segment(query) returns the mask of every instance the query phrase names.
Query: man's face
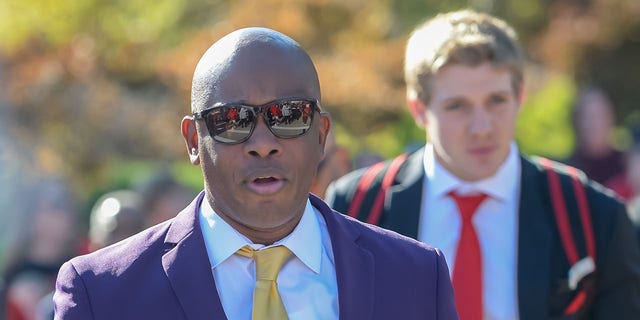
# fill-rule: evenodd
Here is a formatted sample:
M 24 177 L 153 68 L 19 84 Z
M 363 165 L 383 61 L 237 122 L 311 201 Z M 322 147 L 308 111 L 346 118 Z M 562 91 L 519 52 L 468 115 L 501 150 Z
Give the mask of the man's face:
M 259 116 L 257 126 L 248 140 L 238 144 L 227 144 L 216 141 L 210 136 L 204 121 L 196 121 L 198 140 L 198 160 L 201 164 L 208 198 L 214 210 L 236 228 L 251 232 L 268 233 L 298 220 L 304 210 L 310 186 L 315 177 L 317 165 L 322 157 L 326 135 L 329 129 L 329 118 L 315 111 L 311 129 L 304 135 L 296 138 L 282 139 L 274 136 L 268 128 L 263 117 Z M 309 68 L 299 66 L 301 62 L 289 56 L 282 56 L 271 48 L 260 48 L 253 53 L 244 52 L 230 61 L 216 83 L 212 99 L 214 104 L 239 103 L 247 105 L 261 105 L 278 99 L 295 98 L 319 99 L 319 93 L 312 80 L 316 72 L 309 73 Z
M 512 84 L 510 73 L 505 69 L 500 69 L 489 63 L 483 63 L 478 66 L 452 65 L 446 66 L 437 73 L 432 83 L 430 104 L 424 109 L 425 114 L 424 123 L 427 129 L 428 140 L 433 144 L 437 160 L 448 170 L 459 178 L 466 181 L 474 181 L 487 178 L 495 174 L 508 155 L 509 149 L 514 133 L 515 122 L 519 108 L 519 101 Z

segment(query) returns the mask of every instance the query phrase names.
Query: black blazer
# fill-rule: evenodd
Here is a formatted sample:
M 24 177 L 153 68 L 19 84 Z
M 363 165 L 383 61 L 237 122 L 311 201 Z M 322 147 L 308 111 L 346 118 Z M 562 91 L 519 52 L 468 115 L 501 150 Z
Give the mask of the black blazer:
M 518 298 L 520 319 L 525 320 L 561 318 L 563 311 L 578 291 L 569 290 L 567 273 L 570 267 L 560 240 L 550 196 L 546 172 L 540 165 L 528 158 L 521 157 L 522 170 L 518 224 Z M 595 296 L 582 319 L 640 319 L 640 251 L 633 227 L 627 216 L 624 204 L 615 198 L 611 191 L 583 177 L 582 181 L 586 190 L 596 242 L 596 259 Z M 425 176 L 423 163 L 424 151 L 423 147 L 409 156 L 398 172 L 394 182 L 387 192 L 379 225 L 417 239 L 422 193 Z M 346 213 L 360 178 L 366 169 L 359 169 L 335 181 L 328 189 L 326 200 L 337 211 Z M 574 235 L 580 252 L 585 252 L 579 216 L 570 179 L 566 174 L 557 170 L 560 176 Z M 362 203 L 371 205 L 376 192 L 369 192 Z M 357 218 L 366 221 L 367 211 Z

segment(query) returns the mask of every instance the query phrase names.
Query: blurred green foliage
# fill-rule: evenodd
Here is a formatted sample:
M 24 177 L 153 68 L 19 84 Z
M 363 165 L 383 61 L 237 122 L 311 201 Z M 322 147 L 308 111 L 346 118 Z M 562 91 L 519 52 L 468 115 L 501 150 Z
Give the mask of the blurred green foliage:
M 534 155 L 542 155 L 557 159 L 564 159 L 568 157 L 573 147 L 574 134 L 570 122 L 571 106 L 576 89 L 574 84 L 567 76 L 557 75 L 548 80 L 546 86 L 526 98 L 521 108 L 516 128 L 516 139 L 520 148 L 524 153 Z

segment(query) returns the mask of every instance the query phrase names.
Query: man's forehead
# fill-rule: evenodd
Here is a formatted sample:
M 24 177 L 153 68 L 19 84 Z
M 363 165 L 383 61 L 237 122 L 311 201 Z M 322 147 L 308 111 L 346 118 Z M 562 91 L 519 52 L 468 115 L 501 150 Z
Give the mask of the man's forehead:
M 201 58 L 196 69 L 208 70 L 220 64 L 225 64 L 236 59 L 238 55 L 247 51 L 251 52 L 260 51 L 266 48 L 279 48 L 284 51 L 302 51 L 298 44 L 293 40 L 285 35 L 270 29 L 262 28 L 245 28 L 233 32 L 223 37 L 214 43 L 205 53 Z
M 226 53 L 220 54 L 209 52 L 210 60 L 202 62 L 198 67 L 203 69 L 194 75 L 193 99 L 198 99 L 196 93 L 200 92 L 200 101 L 204 103 L 203 108 L 220 103 L 241 102 L 249 104 L 260 104 L 279 99 L 292 97 L 299 98 L 310 98 L 320 100 L 319 82 L 315 68 L 307 54 L 294 42 L 271 41 L 268 37 L 250 37 L 241 41 L 236 39 L 231 39 L 215 45 L 210 50 L 222 49 Z

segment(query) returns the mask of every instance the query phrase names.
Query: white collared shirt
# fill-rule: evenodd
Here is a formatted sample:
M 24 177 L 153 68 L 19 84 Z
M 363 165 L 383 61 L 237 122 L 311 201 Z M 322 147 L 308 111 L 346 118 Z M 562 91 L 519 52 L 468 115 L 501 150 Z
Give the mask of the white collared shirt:
M 454 200 L 447 196 L 448 192 L 455 190 L 461 194 L 480 192 L 490 195 L 478 208 L 473 218 L 473 223 L 477 232 L 482 252 L 483 270 L 483 285 L 484 319 L 498 320 L 507 319 L 518 319 L 517 268 L 518 210 L 520 190 L 521 168 L 517 146 L 512 141 L 506 161 L 502 164 L 494 176 L 480 181 L 468 182 L 460 180 L 436 161 L 432 145 L 428 143 L 425 149 L 424 165 L 426 176 L 422 199 L 422 205 L 419 226 L 418 239 L 442 250 L 448 263 L 451 275 L 456 262 L 455 257 L 460 236 L 461 220 Z
M 300 221 L 291 234 L 270 246 L 282 245 L 288 248 L 293 254 L 283 266 L 278 274 L 277 285 L 284 305 L 290 319 L 338 319 L 338 293 L 334 259 L 327 227 L 323 217 L 308 201 Z M 268 246 L 253 243 L 218 216 L 204 197 L 201 205 L 200 216 L 200 223 L 218 294 L 227 318 L 235 320 L 250 320 L 255 282 L 255 265 L 254 260 L 234 253 L 246 244 L 257 250 Z

